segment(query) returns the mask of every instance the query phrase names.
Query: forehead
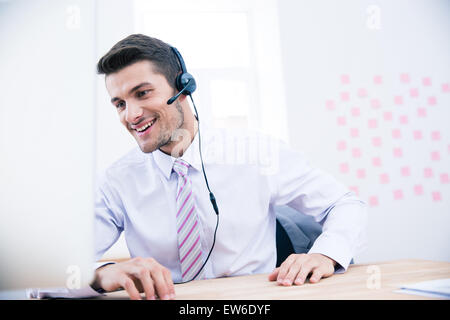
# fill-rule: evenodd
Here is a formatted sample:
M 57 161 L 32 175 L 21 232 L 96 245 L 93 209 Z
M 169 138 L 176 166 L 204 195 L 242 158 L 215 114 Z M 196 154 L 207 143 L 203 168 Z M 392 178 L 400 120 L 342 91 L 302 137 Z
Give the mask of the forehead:
M 164 76 L 159 73 L 155 72 L 155 68 L 153 62 L 146 60 L 133 63 L 117 72 L 107 75 L 105 79 L 106 88 L 111 96 L 124 96 L 134 87 L 144 82 L 148 82 L 155 86 L 168 84 Z

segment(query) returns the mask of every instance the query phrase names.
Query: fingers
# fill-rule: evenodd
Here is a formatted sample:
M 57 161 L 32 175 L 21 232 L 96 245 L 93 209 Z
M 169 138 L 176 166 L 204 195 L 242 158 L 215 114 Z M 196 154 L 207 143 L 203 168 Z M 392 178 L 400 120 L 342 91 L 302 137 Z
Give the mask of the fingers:
M 278 268 L 280 267 L 276 268 L 271 272 L 273 273 L 269 274 L 268 279 L 269 281 L 273 281 L 277 280 L 278 275 L 279 271 L 280 268 Z
M 158 296 L 163 300 L 175 298 L 175 290 L 170 271 L 161 265 L 155 260 L 151 258 L 146 259 L 142 258 L 136 258 L 123 262 L 108 266 L 97 270 L 94 285 L 107 291 L 112 291 L 121 287 L 125 289 L 131 299 L 142 299 L 140 292 L 144 292 L 146 299 L 153 300 Z
M 293 282 L 300 270 L 302 265 L 307 257 L 307 255 L 303 254 L 292 254 L 280 265 L 280 269 L 278 273 L 277 282 L 282 285 L 292 285 Z
M 156 270 L 156 271 L 152 273 L 152 278 L 153 278 L 157 293 L 161 300 L 169 300 L 170 298 L 170 292 L 169 287 L 167 284 L 164 276 L 162 270 Z
M 316 268 L 313 272 L 312 276 L 310 278 L 310 282 L 315 283 L 316 283 L 322 278 L 323 274 L 324 273 L 320 270 L 322 269 Z
M 126 291 L 132 300 L 141 300 L 141 296 L 140 296 L 139 292 L 136 287 L 133 280 L 129 277 L 125 275 L 123 275 L 119 281 L 119 282 L 121 285 Z
M 167 287 L 168 287 L 170 299 L 175 299 L 175 291 L 174 284 L 172 279 L 171 272 L 167 269 L 165 269 L 163 273 L 164 278 L 166 282 Z
M 304 284 L 308 276 L 311 274 L 310 283 L 317 283 L 321 279 L 332 275 L 334 271 L 334 265 L 331 259 L 320 254 L 292 254 L 277 268 L 268 276 L 269 281 L 273 281 L 277 280 L 278 284 L 286 286 L 289 286 L 293 284 L 300 285 Z
M 140 265 L 141 271 L 139 274 L 139 279 L 142 283 L 143 286 L 146 291 L 147 298 L 151 299 L 155 299 L 155 294 L 159 296 L 160 299 L 164 300 L 173 299 L 175 292 L 171 276 L 170 271 L 161 265 L 155 260 L 151 258 L 147 259 L 139 259 L 138 264 Z
M 301 266 L 300 270 L 296 276 L 295 283 L 297 285 L 302 285 L 305 281 L 308 275 L 315 269 L 319 267 L 319 266 L 317 263 L 313 262 L 306 262 Z
M 144 267 L 140 267 L 136 273 L 135 272 L 135 277 L 139 279 L 143 289 L 144 289 L 145 295 L 147 300 L 155 300 L 155 297 L 154 282 L 151 277 L 148 269 Z

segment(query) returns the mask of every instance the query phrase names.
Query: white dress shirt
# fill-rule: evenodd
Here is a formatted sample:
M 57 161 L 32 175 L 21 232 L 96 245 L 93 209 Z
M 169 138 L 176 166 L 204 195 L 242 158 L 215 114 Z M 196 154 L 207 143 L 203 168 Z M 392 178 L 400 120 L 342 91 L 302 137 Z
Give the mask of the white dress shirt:
M 323 232 L 316 240 L 309 253 L 320 253 L 332 258 L 345 270 L 353 257 L 365 247 L 365 233 L 367 216 L 365 204 L 344 186 L 329 175 L 311 166 L 302 154 L 293 150 L 280 141 L 260 134 L 210 128 L 202 125 L 200 130 L 204 165 L 210 187 L 216 198 L 220 214 L 220 220 L 214 249 L 204 270 L 206 278 L 210 278 L 272 272 L 276 264 L 276 227 L 275 206 L 287 205 L 305 214 L 310 215 L 323 225 Z M 176 214 L 176 202 L 177 174 L 171 171 L 175 158 L 158 150 L 146 154 L 136 147 L 106 170 L 99 181 L 95 209 L 95 248 L 97 261 L 117 240 L 121 233 L 125 231 L 125 238 L 131 257 L 152 257 L 171 271 L 174 282 L 181 282 L 180 262 L 177 245 Z M 201 227 L 201 241 L 204 260 L 211 248 L 216 221 L 216 215 L 213 210 L 201 168 L 197 134 L 182 158 L 191 165 L 188 174 L 192 182 L 193 193 Z

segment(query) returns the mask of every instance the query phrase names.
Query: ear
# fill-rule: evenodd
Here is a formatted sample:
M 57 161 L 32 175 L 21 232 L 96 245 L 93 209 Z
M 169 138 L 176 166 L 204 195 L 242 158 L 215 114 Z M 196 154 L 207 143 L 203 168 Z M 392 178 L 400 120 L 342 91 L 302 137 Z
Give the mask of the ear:
M 178 99 L 180 102 L 184 102 L 188 96 L 183 94 L 181 94 L 178 98 Z

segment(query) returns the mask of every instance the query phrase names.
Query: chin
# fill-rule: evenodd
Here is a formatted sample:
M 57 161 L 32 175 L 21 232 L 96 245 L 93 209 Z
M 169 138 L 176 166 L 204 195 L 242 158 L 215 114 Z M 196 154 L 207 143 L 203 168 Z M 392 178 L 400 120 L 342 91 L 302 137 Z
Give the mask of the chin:
M 139 144 L 139 146 L 142 152 L 145 153 L 150 153 L 156 150 L 156 146 L 154 145 L 145 145 Z

